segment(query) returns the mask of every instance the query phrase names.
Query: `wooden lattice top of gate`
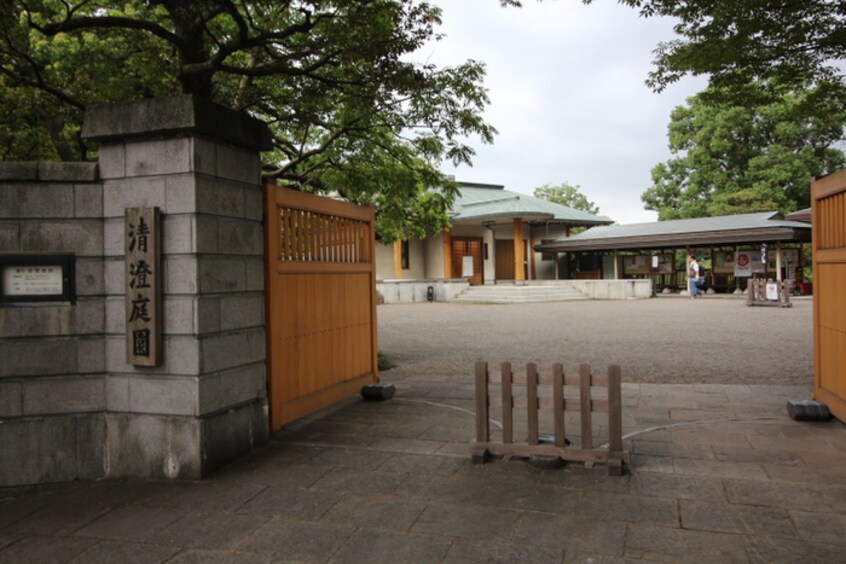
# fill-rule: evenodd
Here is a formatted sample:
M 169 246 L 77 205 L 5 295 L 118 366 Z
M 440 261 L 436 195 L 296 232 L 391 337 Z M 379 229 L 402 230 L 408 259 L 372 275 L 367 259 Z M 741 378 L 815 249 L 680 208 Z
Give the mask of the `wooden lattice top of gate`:
M 266 191 L 266 287 L 268 382 L 272 429 L 334 403 L 359 391 L 362 386 L 378 381 L 375 281 L 375 218 L 373 209 L 268 184 Z

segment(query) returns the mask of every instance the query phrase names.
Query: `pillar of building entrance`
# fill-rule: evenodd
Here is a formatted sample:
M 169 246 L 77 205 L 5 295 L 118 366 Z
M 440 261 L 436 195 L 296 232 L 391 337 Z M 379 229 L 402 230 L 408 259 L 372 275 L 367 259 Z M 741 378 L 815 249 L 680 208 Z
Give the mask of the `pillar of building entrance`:
M 443 246 L 442 248 L 444 264 L 444 278 L 453 278 L 452 255 L 452 244 L 451 231 L 448 230 L 443 232 Z
M 525 247 L 523 242 L 522 223 L 522 218 L 514 218 L 514 252 L 515 274 L 515 281 L 521 281 L 525 280 L 524 264 L 525 258 Z
M 393 243 L 394 279 L 402 279 L 402 241 L 398 240 Z

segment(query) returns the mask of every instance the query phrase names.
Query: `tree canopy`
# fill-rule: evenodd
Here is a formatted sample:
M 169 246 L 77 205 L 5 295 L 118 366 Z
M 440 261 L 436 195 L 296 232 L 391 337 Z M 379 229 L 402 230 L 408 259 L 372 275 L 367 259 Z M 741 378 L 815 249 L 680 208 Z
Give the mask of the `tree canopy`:
M 795 211 L 809 206 L 809 184 L 813 177 L 830 173 L 846 165 L 846 155 L 837 147 L 846 125 L 846 96 L 818 98 L 816 89 L 795 90 L 782 88 L 777 101 L 754 106 L 725 103 L 715 104 L 713 100 L 724 97 L 712 88 L 688 99 L 687 105 L 678 107 L 672 112 L 668 135 L 673 158 L 652 168 L 653 185 L 641 195 L 646 209 L 658 211 L 660 220 L 764 211 Z
M 587 196 L 581 192 L 581 186 L 577 185 L 573 185 L 566 181 L 559 185 L 546 184 L 536 188 L 533 193 L 535 197 L 594 214 L 599 214 L 599 207 L 593 202 L 588 200 Z
M 6 0 L 0 10 L 0 159 L 9 160 L 40 158 L 83 160 L 92 157 L 92 151 L 79 136 L 83 109 L 88 105 L 182 92 L 202 96 L 229 107 L 249 112 L 269 123 L 274 136 L 274 152 L 265 155 L 265 176 L 311 191 L 339 193 L 351 200 L 375 204 L 380 217 L 393 217 L 380 235 L 389 240 L 414 235 L 416 231 L 442 229 L 446 216 L 437 218 L 436 210 L 448 210 L 456 193 L 454 185 L 437 170 L 443 160 L 469 164 L 474 153 L 470 139 L 491 143 L 496 130 L 480 116 L 489 101 L 483 85 L 484 65 L 472 60 L 448 69 L 412 62 L 410 55 L 430 40 L 437 40 L 441 14 L 437 7 L 420 0 L 56 0 Z
M 637 9 L 643 17 L 666 16 L 676 18 L 675 31 L 679 38 L 658 44 L 655 53 L 655 69 L 650 75 L 648 83 L 658 91 L 687 74 L 709 75 L 712 87 L 738 87 L 741 91 L 756 80 L 761 85 L 776 83 L 796 86 L 811 83 L 839 83 L 843 74 L 835 65 L 846 57 L 846 0 L 753 0 L 731 1 L 697 0 L 619 0 L 625 4 Z

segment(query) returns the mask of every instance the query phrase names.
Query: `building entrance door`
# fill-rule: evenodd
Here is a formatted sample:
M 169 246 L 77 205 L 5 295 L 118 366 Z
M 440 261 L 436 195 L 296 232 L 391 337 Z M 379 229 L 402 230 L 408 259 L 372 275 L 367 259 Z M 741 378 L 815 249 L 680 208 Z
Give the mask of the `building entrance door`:
M 462 237 L 452 237 L 452 262 L 453 272 L 456 277 L 469 278 L 471 285 L 480 285 L 484 283 L 484 268 L 482 255 L 483 243 L 482 238 Z M 472 273 L 469 271 L 472 263 Z
M 516 280 L 515 271 L 514 241 L 506 239 L 497 239 L 495 242 L 495 275 L 497 280 Z M 524 262 L 524 280 L 528 279 L 527 265 Z

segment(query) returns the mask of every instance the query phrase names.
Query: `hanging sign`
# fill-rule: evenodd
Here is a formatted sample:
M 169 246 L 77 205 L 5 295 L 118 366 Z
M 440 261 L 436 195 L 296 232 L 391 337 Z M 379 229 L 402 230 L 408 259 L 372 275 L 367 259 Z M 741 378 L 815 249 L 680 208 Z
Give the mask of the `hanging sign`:
M 127 363 L 140 366 L 154 366 L 158 365 L 161 349 L 161 287 L 163 280 L 161 273 L 160 238 L 160 213 L 158 208 L 152 207 L 143 208 L 127 208 L 125 214 L 125 259 L 126 329 Z
M 462 267 L 462 277 L 474 277 L 474 261 L 472 255 L 463 256 Z
M 760 251 L 739 251 L 735 253 L 734 274 L 738 277 L 748 277 L 755 273 L 764 273 L 764 265 L 761 261 L 761 255 Z

